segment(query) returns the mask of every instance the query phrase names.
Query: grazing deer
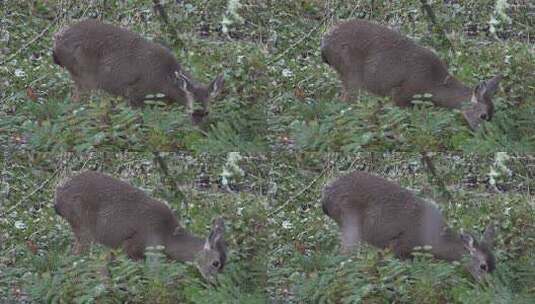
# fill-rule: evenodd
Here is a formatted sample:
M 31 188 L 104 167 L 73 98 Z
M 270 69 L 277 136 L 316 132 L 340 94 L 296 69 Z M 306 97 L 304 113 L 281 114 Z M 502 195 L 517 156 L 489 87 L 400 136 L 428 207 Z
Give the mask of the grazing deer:
M 446 66 L 435 53 L 417 44 L 412 40 L 405 36 L 384 26 L 363 20 L 353 20 L 340 23 L 327 32 L 323 38 L 321 44 L 322 59 L 334 69 L 340 77 L 344 87 L 343 98 L 347 101 L 354 90 L 363 89 L 379 96 L 390 96 L 398 106 L 403 107 L 409 106 L 414 95 L 428 93 L 432 95 L 431 100 L 435 105 L 452 109 L 461 109 L 465 119 L 472 130 L 477 129 L 483 120 L 490 120 L 495 112 L 492 98 L 497 90 L 502 76 L 498 75 L 487 81 L 482 82 L 472 90 L 450 74 Z
M 115 178 L 96 172 L 88 171 L 73 177 L 62 186 L 58 186 L 56 190 L 54 207 L 57 213 L 69 223 L 74 233 L 76 241 L 73 247 L 75 254 L 79 254 L 87 249 L 90 244 L 94 242 L 113 248 L 122 247 L 129 257 L 135 260 L 143 258 L 145 247 L 163 245 L 166 256 L 179 261 L 194 261 L 200 272 L 206 279 L 211 280 L 217 272 L 221 271 L 225 265 L 227 254 L 226 244 L 223 237 L 224 231 L 224 223 L 222 218 L 215 219 L 212 224 L 212 229 L 205 241 L 182 228 L 168 206 L 146 195 L 143 191 Z
M 363 241 L 379 248 L 392 248 L 394 253 L 401 258 L 408 258 L 414 247 L 427 245 L 431 246 L 431 253 L 437 258 L 449 261 L 460 260 L 467 254 L 470 258 L 470 262 L 466 267 L 476 280 L 480 280 L 485 273 L 492 272 L 495 267 L 495 259 L 492 251 L 495 231 L 492 225 L 488 226 L 481 242 L 476 241 L 470 234 L 459 234 L 448 227 L 440 211 L 433 205 L 417 197 L 411 192 L 394 183 L 369 173 L 357 171 L 341 177 L 323 189 L 322 206 L 324 213 L 333 219 L 339 226 L 341 230 L 341 238 L 342 252 L 347 253 L 358 247 L 359 243 Z
M 125 97 L 133 107 L 141 107 L 147 95 L 164 94 L 164 99 L 184 104 L 189 114 L 193 114 L 193 101 L 202 103 L 204 113 L 208 113 L 209 102 L 215 98 L 222 90 L 224 83 L 223 75 L 219 75 L 207 86 L 200 84 L 184 71 L 171 52 L 159 44 L 150 41 L 135 33 L 123 28 L 91 19 L 87 19 L 57 32 L 54 37 L 53 59 L 55 63 L 67 69 L 75 83 L 74 99 L 79 100 L 81 91 L 96 89 L 101 89 L 111 94 Z

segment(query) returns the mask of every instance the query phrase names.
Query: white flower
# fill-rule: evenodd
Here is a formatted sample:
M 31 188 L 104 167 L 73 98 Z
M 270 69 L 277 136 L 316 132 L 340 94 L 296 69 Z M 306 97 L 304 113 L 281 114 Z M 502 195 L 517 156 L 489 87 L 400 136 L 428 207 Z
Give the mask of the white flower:
M 292 228 L 292 224 L 287 220 L 286 220 L 282 223 L 282 227 L 285 229 L 290 229 Z
M 291 77 L 293 76 L 293 72 L 292 71 L 288 69 L 285 69 L 282 71 L 282 75 L 285 77 Z
M 14 225 L 15 227 L 15 228 L 19 229 L 23 230 L 21 229 L 26 229 L 27 227 L 27 226 L 24 222 L 20 221 L 16 221 Z
M 16 69 L 14 73 L 16 77 L 17 77 L 21 78 L 26 76 L 26 73 L 21 69 Z

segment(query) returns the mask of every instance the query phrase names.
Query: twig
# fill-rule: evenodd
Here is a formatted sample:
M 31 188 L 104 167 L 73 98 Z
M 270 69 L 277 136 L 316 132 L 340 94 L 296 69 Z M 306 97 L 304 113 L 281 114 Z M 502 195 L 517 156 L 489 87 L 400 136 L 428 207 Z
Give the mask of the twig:
M 443 179 L 438 176 L 436 168 L 433 163 L 432 160 L 427 153 L 428 152 L 421 152 L 422 157 L 422 161 L 426 166 L 434 178 L 436 180 L 441 191 L 448 201 L 452 199 L 452 195 L 451 194 L 447 189 Z
M 169 176 L 169 172 L 167 164 L 161 156 L 158 151 L 153 152 L 153 153 L 156 163 L 159 165 L 163 172 L 165 176 Z
M 0 65 L 2 65 L 9 61 L 19 54 L 39 39 L 47 33 L 51 27 L 55 25 L 63 14 L 61 14 L 56 17 L 50 24 L 37 35 L 24 45 L 20 48 L 14 53 L 12 54 L 7 58 L 0 62 Z
M 438 29 L 442 35 L 442 37 L 447 43 L 450 47 L 454 47 L 453 46 L 451 42 L 448 38 L 444 29 L 438 22 L 435 14 L 431 6 L 429 5 L 428 0 L 420 0 L 420 2 L 422 6 L 422 10 L 426 13 L 429 18 L 431 22 L 431 26 L 429 28 L 431 29 L 434 25 L 434 27 L 439 28 Z
M 304 188 L 296 194 L 287 200 L 281 205 L 276 209 L 269 214 L 268 217 L 270 217 L 281 211 L 283 209 L 291 202 L 301 195 L 306 191 L 312 187 L 325 173 L 329 167 L 328 165 L 327 167 L 323 169 L 321 173 Z
M 25 201 L 31 197 L 36 193 L 44 188 L 44 186 L 48 184 L 57 174 L 60 170 L 60 168 L 57 168 L 51 176 L 40 185 L 36 188 L 30 193 L 24 197 L 12 206 L 6 211 L 6 214 L 10 213 L 12 210 L 16 208 L 20 205 Z
M 188 208 L 188 203 L 185 199 L 185 195 L 180 189 L 179 183 L 174 175 L 169 174 L 169 168 L 166 161 L 162 157 L 159 152 L 155 151 L 157 152 L 153 152 L 154 157 L 154 161 L 160 168 L 164 175 L 160 176 L 162 183 L 170 188 L 170 192 L 174 194 L 174 198 L 177 198 L 182 200 L 186 209 Z
M 165 24 L 169 24 L 168 17 L 168 16 L 163 6 L 160 2 L 159 0 L 153 0 L 153 9 L 155 13 L 156 14 L 160 16 L 165 23 Z
M 437 26 L 438 24 L 435 13 L 434 12 L 431 7 L 427 1 L 428 0 L 420 0 L 420 1 L 422 5 L 422 9 L 426 12 L 428 16 L 431 21 L 432 25 Z
M 316 26 L 305 35 L 302 37 L 297 41 L 287 48 L 281 53 L 267 63 L 267 65 L 270 65 L 274 63 L 287 54 L 290 50 L 294 49 L 297 45 L 301 44 L 305 39 L 307 39 L 322 26 L 326 23 L 326 22 L 337 9 L 342 1 L 340 1 L 337 7 L 337 8 L 334 9 L 332 14 L 324 17 L 318 25 Z

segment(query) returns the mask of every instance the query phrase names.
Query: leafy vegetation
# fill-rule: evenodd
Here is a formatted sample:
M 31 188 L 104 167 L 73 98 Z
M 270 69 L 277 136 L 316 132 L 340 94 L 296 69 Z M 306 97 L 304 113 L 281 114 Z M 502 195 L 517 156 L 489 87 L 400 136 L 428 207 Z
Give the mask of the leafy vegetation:
M 535 151 L 535 67 L 533 5 L 527 0 L 425 1 L 304 0 L 298 1 L 229 0 L 155 1 L 66 1 L 50 0 L 18 1 L 0 1 L 0 303 L 507 303 L 532 303 L 535 296 L 535 157 L 525 152 Z M 389 251 L 364 246 L 353 256 L 340 256 L 337 225 L 323 214 L 319 201 L 324 184 L 350 170 L 372 171 L 436 200 L 452 227 L 480 232 L 490 222 L 498 223 L 497 270 L 484 282 L 474 282 L 458 263 L 447 263 L 432 258 L 425 250 L 415 252 L 413 261 L 400 261 Z M 227 223 L 226 239 L 230 248 L 229 263 L 214 285 L 205 282 L 192 264 L 169 261 L 158 249 L 148 250 L 144 262 L 130 261 L 121 250 L 112 251 L 116 259 L 108 260 L 109 249 L 96 244 L 84 255 L 71 255 L 72 234 L 67 223 L 54 213 L 53 200 L 56 185 L 82 170 L 98 170 L 127 181 L 168 204 L 187 230 L 206 236 L 213 216 L 223 215 Z M 415 100 L 412 109 L 397 108 L 390 100 L 362 92 L 352 104 L 340 100 L 341 84 L 333 70 L 322 62 L 319 46 L 322 35 L 337 21 L 351 18 L 364 18 L 392 26 L 438 54 L 447 63 L 452 74 L 472 86 L 499 73 L 505 75 L 495 99 L 495 117 L 476 132 L 469 131 L 459 112 L 435 107 L 423 100 Z M 201 125 L 193 125 L 182 106 L 153 102 L 141 109 L 130 108 L 122 98 L 94 91 L 79 103 L 73 101 L 68 73 L 53 63 L 51 54 L 53 34 L 65 26 L 83 18 L 98 18 L 130 29 L 169 48 L 197 80 L 206 83 L 222 72 L 225 76 L 225 88 Z M 420 151 L 463 151 L 463 154 L 446 153 L 414 154 Z
M 157 158 L 151 153 L 96 153 L 86 154 L 64 153 L 3 153 L 1 163 L 0 204 L 0 303 L 214 303 L 531 303 L 535 295 L 535 208 L 533 201 L 535 159 L 531 156 L 500 153 L 493 155 L 462 155 L 437 153 L 430 156 L 438 175 L 434 177 L 422 163 L 420 154 L 398 153 L 390 154 L 364 153 L 351 155 L 333 154 L 243 154 L 197 155 L 161 152 Z M 475 283 L 459 264 L 435 260 L 424 251 L 417 251 L 412 261 L 400 261 L 389 251 L 366 247 L 353 256 L 339 256 L 337 225 L 323 214 L 319 202 L 323 185 L 350 170 L 367 170 L 397 181 L 404 186 L 436 200 L 452 227 L 480 233 L 489 222 L 499 223 L 496 248 L 497 269 L 485 282 Z M 118 249 L 112 262 L 106 259 L 109 249 L 96 245 L 86 254 L 74 257 L 70 252 L 72 234 L 67 223 L 54 213 L 53 196 L 56 185 L 78 171 L 99 170 L 128 181 L 160 200 L 167 201 L 184 226 L 199 235 L 207 235 L 212 217 L 223 215 L 227 224 L 226 237 L 230 251 L 228 264 L 215 285 L 206 284 L 193 265 L 168 261 L 157 251 L 149 251 L 144 262 L 132 262 Z M 109 270 L 110 278 L 100 275 L 104 266 Z
M 0 143 L 13 149 L 48 151 L 84 151 L 96 149 L 109 151 L 186 150 L 198 152 L 291 150 L 316 151 L 400 150 L 405 151 L 437 150 L 490 151 L 533 151 L 535 144 L 533 117 L 535 113 L 535 68 L 533 6 L 529 1 L 432 1 L 429 7 L 436 17 L 434 23 L 422 5 L 425 1 L 374 1 L 308 0 L 304 1 L 206 0 L 161 2 L 166 18 L 162 17 L 151 1 L 29 1 L 22 3 L 9 0 L 1 2 L 0 41 Z M 502 89 L 496 97 L 496 116 L 475 134 L 466 126 L 458 112 L 436 108 L 424 103 L 412 109 L 398 109 L 389 100 L 363 93 L 355 103 L 347 104 L 339 99 L 340 83 L 332 69 L 322 63 L 319 48 L 321 36 L 336 21 L 349 18 L 365 18 L 392 25 L 424 45 L 434 49 L 449 66 L 452 73 L 471 86 L 498 73 L 504 74 Z M 72 102 L 70 95 L 71 81 L 66 72 L 52 62 L 51 55 L 53 33 L 75 20 L 94 17 L 127 27 L 169 47 L 184 66 L 201 81 L 207 82 L 220 72 L 225 73 L 226 83 L 222 98 L 213 105 L 208 119 L 199 127 L 193 126 L 179 105 L 156 105 L 133 110 L 120 98 L 95 92 L 80 103 Z

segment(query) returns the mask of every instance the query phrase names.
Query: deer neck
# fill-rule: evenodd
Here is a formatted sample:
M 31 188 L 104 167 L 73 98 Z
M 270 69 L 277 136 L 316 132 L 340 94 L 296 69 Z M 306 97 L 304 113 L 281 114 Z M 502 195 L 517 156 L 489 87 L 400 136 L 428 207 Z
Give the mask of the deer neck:
M 437 85 L 431 90 L 432 98 L 433 103 L 439 106 L 449 108 L 462 108 L 463 103 L 471 101 L 473 93 L 471 88 L 467 87 L 461 82 L 449 74 L 446 79 L 441 83 Z
M 167 255 L 176 260 L 184 262 L 185 261 L 194 261 L 197 255 L 203 248 L 204 244 L 204 240 L 184 230 L 178 234 L 171 235 L 166 242 L 165 251 Z
M 446 228 L 437 240 L 431 242 L 433 255 L 438 258 L 449 261 L 461 260 L 464 255 L 468 253 L 458 233 L 455 232 L 448 228 Z

